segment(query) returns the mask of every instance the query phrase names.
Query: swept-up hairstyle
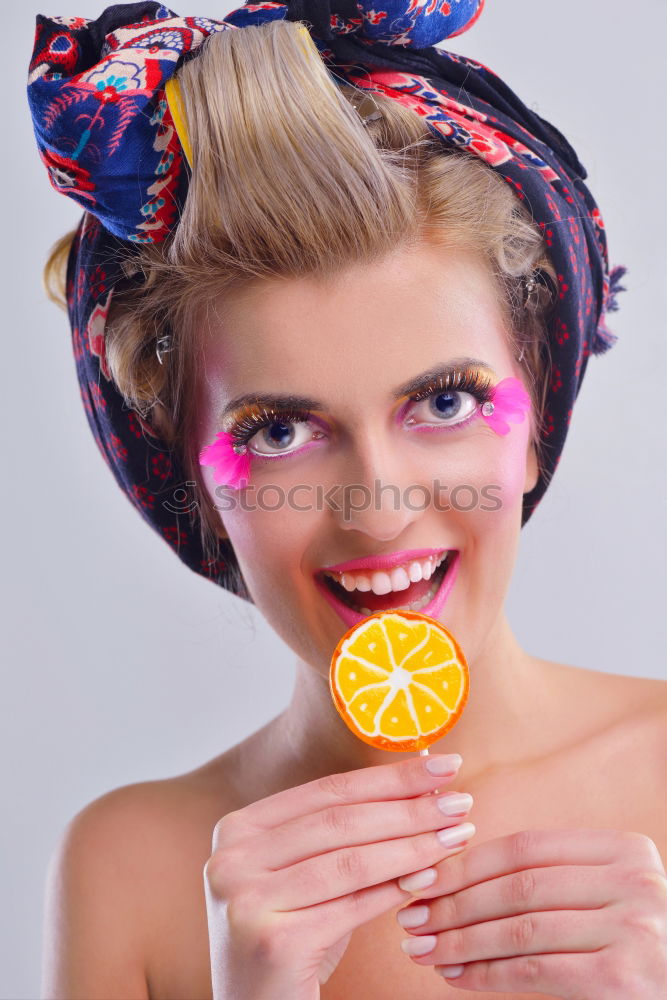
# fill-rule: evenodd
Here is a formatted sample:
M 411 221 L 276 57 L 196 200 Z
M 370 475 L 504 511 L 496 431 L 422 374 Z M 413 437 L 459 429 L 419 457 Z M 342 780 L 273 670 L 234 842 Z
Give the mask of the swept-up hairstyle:
M 127 404 L 141 413 L 180 453 L 189 479 L 199 484 L 202 476 L 197 454 L 198 376 L 205 317 L 212 303 L 264 279 L 313 277 L 333 282 L 345 269 L 375 262 L 399 248 L 430 244 L 473 251 L 484 257 L 494 278 L 512 350 L 521 367 L 534 409 L 532 436 L 540 460 L 540 426 L 550 369 L 547 323 L 556 276 L 540 230 L 508 184 L 479 158 L 444 147 L 417 112 L 387 97 L 334 81 L 317 53 L 305 45 L 297 23 L 277 19 L 269 23 L 213 33 L 177 71 L 192 145 L 194 168 L 179 224 L 163 243 L 143 245 L 131 262 L 145 273 L 144 283 L 114 294 L 106 327 L 106 354 L 110 371 Z M 56 243 L 44 271 L 49 296 L 64 306 L 65 266 L 73 233 Z M 219 516 L 203 487 L 196 489 L 204 550 L 214 556 L 221 527 Z M 537 268 L 548 278 L 525 306 L 522 280 Z M 156 333 L 170 330 L 173 340 L 167 363 L 160 365 L 155 352 Z M 364 126 L 360 113 L 367 114 L 376 106 L 383 116 Z M 247 594 L 237 565 L 239 590 Z

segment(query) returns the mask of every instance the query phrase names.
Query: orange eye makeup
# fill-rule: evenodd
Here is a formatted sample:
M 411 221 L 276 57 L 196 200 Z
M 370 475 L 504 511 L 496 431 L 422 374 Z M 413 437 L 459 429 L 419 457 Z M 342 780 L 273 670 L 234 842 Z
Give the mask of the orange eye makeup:
M 301 424 L 311 425 L 314 429 L 313 441 L 322 437 L 329 430 L 326 422 L 312 411 L 325 412 L 326 407 L 318 401 L 298 396 L 281 396 L 273 397 L 256 394 L 238 398 L 225 408 L 222 417 L 232 441 L 237 448 L 247 447 L 254 436 L 266 428 L 278 428 L 277 435 L 271 443 L 279 445 L 283 439 L 294 433 L 295 426 Z M 493 392 L 493 368 L 475 359 L 464 359 L 432 369 L 395 390 L 393 394 L 398 422 L 402 419 L 407 407 L 442 393 L 455 398 L 458 393 L 468 393 L 478 404 L 468 418 L 449 425 L 443 420 L 442 427 L 431 427 L 436 430 L 454 430 L 466 425 L 479 411 L 479 405 L 490 400 Z M 269 454 L 251 451 L 252 457 L 269 458 L 300 454 L 303 449 L 299 448 L 289 452 Z

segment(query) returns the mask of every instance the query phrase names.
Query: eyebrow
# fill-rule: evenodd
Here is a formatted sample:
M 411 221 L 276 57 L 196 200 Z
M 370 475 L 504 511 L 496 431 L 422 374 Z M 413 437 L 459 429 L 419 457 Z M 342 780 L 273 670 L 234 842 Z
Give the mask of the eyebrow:
M 219 419 L 223 421 L 246 406 L 257 406 L 285 410 L 315 410 L 324 411 L 328 408 L 322 402 L 308 397 L 291 394 L 280 394 L 246 393 L 233 398 L 221 411 Z M 416 376 L 394 389 L 391 394 L 392 400 L 398 400 L 404 396 L 416 393 L 438 378 L 445 378 L 463 369 L 482 369 L 492 375 L 496 375 L 494 369 L 484 361 L 469 357 L 454 358 L 448 363 L 440 364 Z

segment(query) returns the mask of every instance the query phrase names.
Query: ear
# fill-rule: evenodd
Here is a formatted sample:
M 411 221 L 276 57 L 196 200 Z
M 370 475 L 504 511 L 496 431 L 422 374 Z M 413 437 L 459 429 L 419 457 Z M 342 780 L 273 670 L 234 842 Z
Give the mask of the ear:
M 526 459 L 526 473 L 523 493 L 530 492 L 537 484 L 539 476 L 539 472 L 536 449 L 532 439 L 529 441 Z

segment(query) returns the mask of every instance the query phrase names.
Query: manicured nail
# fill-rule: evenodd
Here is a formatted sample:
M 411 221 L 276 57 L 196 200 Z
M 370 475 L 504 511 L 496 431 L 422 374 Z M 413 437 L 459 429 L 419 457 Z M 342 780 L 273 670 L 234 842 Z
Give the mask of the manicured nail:
M 462 757 L 458 754 L 450 755 L 436 755 L 424 757 L 426 770 L 433 775 L 442 776 L 455 774 L 460 768 L 462 763 Z
M 417 891 L 432 885 L 437 880 L 437 870 L 430 868 L 399 878 L 398 883 L 399 887 L 404 890 L 410 892 Z
M 446 847 L 452 847 L 468 841 L 472 837 L 476 831 L 475 827 L 472 823 L 466 822 L 452 827 L 437 831 L 437 837 L 440 843 Z
M 473 802 L 472 796 L 467 793 L 450 793 L 437 799 L 437 804 L 442 813 L 448 816 L 462 815 L 468 812 L 472 806 Z
M 439 966 L 435 967 L 435 971 L 446 978 L 456 978 L 462 975 L 464 971 L 464 965 L 456 965 L 454 966 Z
M 421 937 L 408 938 L 401 941 L 401 948 L 407 954 L 413 956 L 422 956 L 427 954 L 432 951 L 435 947 L 437 940 L 434 935 L 428 935 Z
M 397 922 L 404 928 L 414 928 L 423 925 L 429 919 L 430 911 L 429 907 L 425 905 L 410 906 L 400 910 L 397 914 Z

